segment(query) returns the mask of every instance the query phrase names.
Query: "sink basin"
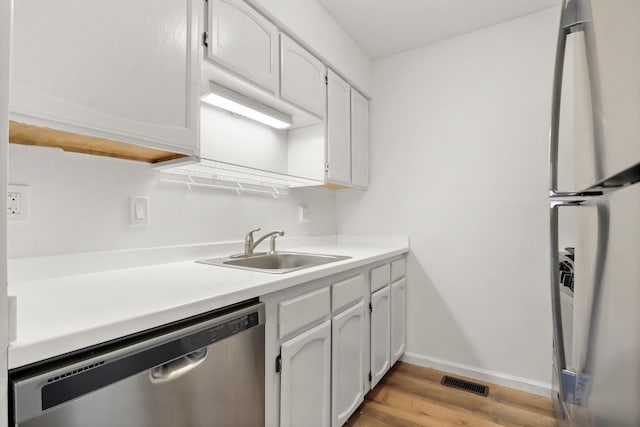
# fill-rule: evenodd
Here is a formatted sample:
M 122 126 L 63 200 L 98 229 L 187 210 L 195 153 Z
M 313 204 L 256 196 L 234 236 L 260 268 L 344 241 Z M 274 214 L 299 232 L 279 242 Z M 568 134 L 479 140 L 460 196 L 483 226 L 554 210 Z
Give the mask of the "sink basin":
M 196 261 L 199 263 L 243 269 L 247 270 L 271 273 L 284 273 L 352 258 L 347 256 L 341 256 L 285 252 L 278 252 L 274 254 L 258 254 L 245 257 L 208 259 Z

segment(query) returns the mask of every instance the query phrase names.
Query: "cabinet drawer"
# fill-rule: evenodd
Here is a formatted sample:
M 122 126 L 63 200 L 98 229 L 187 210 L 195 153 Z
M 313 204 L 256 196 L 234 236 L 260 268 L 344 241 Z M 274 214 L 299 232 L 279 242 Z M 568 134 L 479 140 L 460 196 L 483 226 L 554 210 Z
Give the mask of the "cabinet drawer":
M 330 289 L 326 287 L 280 303 L 278 307 L 279 313 L 279 337 L 282 338 L 293 332 L 324 318 L 330 314 Z
M 372 293 L 382 288 L 390 283 L 390 264 L 386 264 L 382 266 L 371 270 L 371 291 Z
M 363 297 L 364 293 L 364 275 L 358 275 L 358 276 L 336 283 L 332 285 L 332 308 L 333 312 L 339 311 L 352 303 L 357 301 Z
M 395 282 L 400 279 L 406 275 L 406 260 L 407 259 L 403 258 L 398 260 L 391 263 L 391 283 Z

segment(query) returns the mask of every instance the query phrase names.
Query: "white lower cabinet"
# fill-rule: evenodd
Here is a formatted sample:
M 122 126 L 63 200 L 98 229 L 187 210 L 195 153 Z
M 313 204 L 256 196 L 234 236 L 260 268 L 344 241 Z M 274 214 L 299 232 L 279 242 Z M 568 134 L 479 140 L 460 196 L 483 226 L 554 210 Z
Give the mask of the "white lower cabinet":
M 330 427 L 331 379 L 331 321 L 327 320 L 322 324 L 287 341 L 281 345 L 281 363 L 280 426 L 285 427 L 314 426 L 323 427 Z
M 371 372 L 372 376 L 371 389 L 376 385 L 389 369 L 391 365 L 390 354 L 391 343 L 390 324 L 390 303 L 391 298 L 389 284 L 371 295 Z
M 367 328 L 364 302 L 361 302 L 332 318 L 332 423 L 334 427 L 343 425 L 364 400 L 364 389 L 365 379 L 364 375 L 365 351 L 365 332 Z
M 403 278 L 391 285 L 391 364 L 393 365 L 401 356 L 404 352 L 406 343 L 406 279 Z
M 404 352 L 406 329 L 406 280 L 404 276 L 404 258 L 382 265 L 361 267 L 261 297 L 266 306 L 266 415 L 266 425 L 270 427 L 343 426 L 363 401 L 364 397 L 382 378 Z M 398 278 L 391 284 L 391 277 Z

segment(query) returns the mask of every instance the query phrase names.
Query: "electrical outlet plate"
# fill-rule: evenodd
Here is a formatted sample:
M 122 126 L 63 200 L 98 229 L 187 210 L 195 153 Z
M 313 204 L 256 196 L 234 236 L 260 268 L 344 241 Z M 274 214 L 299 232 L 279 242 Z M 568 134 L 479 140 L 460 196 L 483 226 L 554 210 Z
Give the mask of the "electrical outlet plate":
M 7 193 L 8 197 L 7 202 L 7 215 L 8 221 L 28 221 L 29 205 L 29 187 L 26 185 L 9 184 Z

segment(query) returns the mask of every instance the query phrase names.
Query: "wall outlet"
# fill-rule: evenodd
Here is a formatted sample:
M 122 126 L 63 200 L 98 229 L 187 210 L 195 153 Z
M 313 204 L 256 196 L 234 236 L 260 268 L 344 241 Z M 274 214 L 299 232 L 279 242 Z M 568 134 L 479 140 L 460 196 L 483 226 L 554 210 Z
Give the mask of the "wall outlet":
M 28 221 L 29 201 L 29 187 L 26 185 L 17 185 L 11 184 L 8 185 L 7 216 L 9 221 Z
M 146 196 L 133 196 L 129 198 L 129 225 L 131 226 L 144 227 L 149 225 L 150 205 L 150 197 Z

